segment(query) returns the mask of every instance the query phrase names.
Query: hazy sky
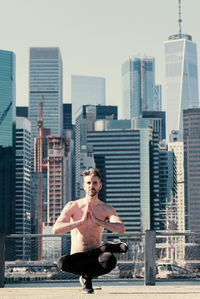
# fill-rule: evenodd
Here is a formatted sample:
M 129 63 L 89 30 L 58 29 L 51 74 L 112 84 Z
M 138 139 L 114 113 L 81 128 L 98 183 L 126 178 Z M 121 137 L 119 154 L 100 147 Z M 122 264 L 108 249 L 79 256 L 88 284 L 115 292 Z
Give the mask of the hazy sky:
M 29 47 L 55 46 L 60 48 L 63 61 L 63 88 L 64 102 L 71 102 L 70 80 L 72 74 L 106 77 L 106 100 L 107 104 L 120 106 L 121 96 L 121 64 L 131 56 L 150 56 L 155 57 L 156 69 L 156 83 L 162 84 L 163 68 L 163 41 L 167 40 L 169 35 L 178 33 L 178 0 L 0 0 L 0 49 L 13 51 L 16 55 L 16 87 L 17 105 L 28 105 L 29 55 Z M 198 47 L 198 58 L 200 55 L 199 51 L 200 39 L 200 0 L 182 0 L 182 33 L 191 34 Z

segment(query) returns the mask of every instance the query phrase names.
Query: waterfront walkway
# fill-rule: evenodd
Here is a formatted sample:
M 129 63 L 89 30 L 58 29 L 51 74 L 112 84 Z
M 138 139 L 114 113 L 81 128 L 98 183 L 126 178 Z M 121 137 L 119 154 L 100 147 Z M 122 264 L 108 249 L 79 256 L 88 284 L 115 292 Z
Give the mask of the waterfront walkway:
M 0 299 L 24 299 L 26 298 L 33 299 L 84 299 L 90 297 L 94 299 L 100 299 L 98 298 L 107 299 L 135 299 L 184 299 L 200 299 L 200 285 L 195 285 L 185 286 L 183 281 L 183 285 L 173 286 L 169 285 L 161 286 L 120 286 L 94 286 L 94 294 L 81 294 L 81 288 L 77 286 L 75 287 L 71 286 L 61 287 L 33 287 L 27 288 L 13 287 L 9 287 L 9 285 L 4 288 L 0 289 Z

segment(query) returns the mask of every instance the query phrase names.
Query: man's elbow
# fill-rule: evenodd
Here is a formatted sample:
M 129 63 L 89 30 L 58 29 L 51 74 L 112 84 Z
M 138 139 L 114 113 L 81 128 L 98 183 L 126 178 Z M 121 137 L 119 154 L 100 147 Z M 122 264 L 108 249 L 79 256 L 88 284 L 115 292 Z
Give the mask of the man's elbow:
M 124 225 L 122 224 L 120 228 L 119 234 L 124 235 L 124 234 L 126 230 Z
M 57 235 L 58 233 L 58 231 L 55 225 L 54 224 L 52 231 L 54 235 Z

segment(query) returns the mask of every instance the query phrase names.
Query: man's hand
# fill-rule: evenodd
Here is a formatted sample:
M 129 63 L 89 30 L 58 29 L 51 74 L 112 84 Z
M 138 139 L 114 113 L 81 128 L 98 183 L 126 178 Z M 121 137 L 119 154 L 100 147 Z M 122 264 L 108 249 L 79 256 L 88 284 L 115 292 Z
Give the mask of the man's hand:
M 81 219 L 81 222 L 82 224 L 89 219 L 90 214 L 89 203 L 85 206 L 85 209 L 83 215 Z
M 99 225 L 99 221 L 97 220 L 99 220 L 95 215 L 93 211 L 93 209 L 90 203 L 89 208 L 89 216 L 92 221 Z

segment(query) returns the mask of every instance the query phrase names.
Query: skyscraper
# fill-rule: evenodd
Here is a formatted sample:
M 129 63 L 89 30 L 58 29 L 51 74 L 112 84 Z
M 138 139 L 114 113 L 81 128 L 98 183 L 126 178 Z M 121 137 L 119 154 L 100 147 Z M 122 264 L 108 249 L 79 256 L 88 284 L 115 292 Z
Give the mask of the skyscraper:
M 15 65 L 15 59 L 16 61 L 15 55 L 13 52 L 2 50 L 0 50 L 0 146 L 6 147 L 14 145 L 14 134 L 16 118 L 16 97 L 15 92 L 16 94 Z
M 185 212 L 186 220 L 185 218 L 186 229 L 193 231 L 198 231 L 200 226 L 200 165 L 200 108 L 194 108 L 188 109 L 183 111 L 184 121 L 184 159 L 185 193 Z
M 95 123 L 96 120 L 103 119 L 117 119 L 118 115 L 117 110 L 117 106 L 112 106 L 96 105 L 98 106 L 90 105 L 83 105 L 79 110 L 77 114 L 75 129 L 75 160 L 76 158 L 75 165 L 76 170 L 75 177 L 75 193 L 76 199 L 80 198 L 80 192 L 82 187 L 81 185 L 81 181 L 80 177 L 81 173 L 80 171 L 81 167 L 80 162 L 80 157 L 82 146 L 85 146 L 87 143 L 87 131 L 94 131 Z
M 176 163 L 176 158 L 173 151 L 169 151 L 165 142 L 162 143 L 160 143 L 160 161 L 159 165 L 160 187 L 160 213 L 161 229 L 166 230 L 173 230 L 177 229 L 177 187 Z
M 15 214 L 15 137 L 16 115 L 15 80 L 15 55 L 13 52 L 2 50 L 0 50 L 0 207 L 1 205 L 0 214 L 0 231 L 7 233 L 5 234 L 15 233 L 15 222 L 14 218 Z M 7 252 L 8 253 L 13 250 L 13 248 L 9 248 Z
M 144 231 L 151 228 L 159 228 L 159 177 L 158 164 L 159 160 L 158 151 L 158 138 L 157 141 L 157 151 L 155 143 L 152 147 L 150 144 L 152 141 L 152 130 L 148 128 L 148 120 L 142 120 L 143 124 L 143 128 L 138 128 L 142 126 L 136 120 L 132 130 L 131 120 L 104 120 L 96 122 L 95 126 L 96 130 L 92 132 L 87 132 L 87 142 L 88 150 L 94 153 L 95 166 L 101 170 L 104 188 L 103 193 L 103 200 L 114 207 L 123 221 L 128 232 L 139 231 Z M 157 160 L 157 171 L 154 164 L 152 158 Z
M 31 125 L 27 118 L 21 117 L 17 117 L 16 120 L 16 188 L 15 223 L 15 232 L 18 234 L 31 234 L 31 189 L 30 191 L 31 182 L 30 184 L 31 178 Z M 16 239 L 16 257 L 19 259 L 30 259 L 31 253 L 31 245 L 30 240 L 24 239 Z
M 153 130 L 154 131 L 159 133 L 160 140 L 166 139 L 166 135 L 165 120 L 165 112 L 163 111 L 143 111 L 142 116 L 142 118 L 146 118 L 152 121 L 151 122 L 151 123 Z
M 198 75 L 197 62 L 197 48 L 196 43 L 192 41 L 192 36 L 190 35 L 182 34 L 181 29 L 181 8 L 179 4 L 179 33 L 168 37 L 168 41 L 164 42 L 165 62 L 165 80 L 164 85 L 166 117 L 166 135 L 167 141 L 172 130 L 178 130 L 181 137 L 183 133 L 183 110 L 194 107 L 199 107 Z
M 123 63 L 121 72 L 122 76 L 122 100 L 123 118 L 128 119 L 135 117 L 137 118 L 140 117 L 141 113 L 146 110 L 154 111 L 154 98 L 155 76 L 155 58 L 139 58 L 135 57 L 134 59 L 130 58 L 125 62 Z
M 184 231 L 185 229 L 185 205 L 184 186 L 184 151 L 183 142 L 181 141 L 175 141 L 173 142 L 169 142 L 168 145 L 168 149 L 169 151 L 173 151 L 175 155 L 177 163 L 176 162 L 176 166 L 177 172 L 176 170 L 177 178 L 177 226 L 177 230 L 180 231 Z
M 37 129 L 38 109 L 39 111 L 38 105 L 41 100 L 41 96 L 44 96 L 43 119 L 44 127 L 51 129 L 51 134 L 62 135 L 63 119 L 63 114 L 62 91 L 62 61 L 61 54 L 59 48 L 50 47 L 46 48 L 41 47 L 39 48 L 30 48 L 30 64 L 29 73 L 30 77 L 29 82 L 29 119 L 31 122 L 32 139 L 37 136 Z
M 79 108 L 83 105 L 105 105 L 106 103 L 106 95 L 105 88 L 106 90 L 105 83 L 105 78 L 100 77 L 88 76 L 72 75 L 71 78 L 71 89 L 72 111 L 72 122 L 75 123 L 76 115 L 77 112 Z

